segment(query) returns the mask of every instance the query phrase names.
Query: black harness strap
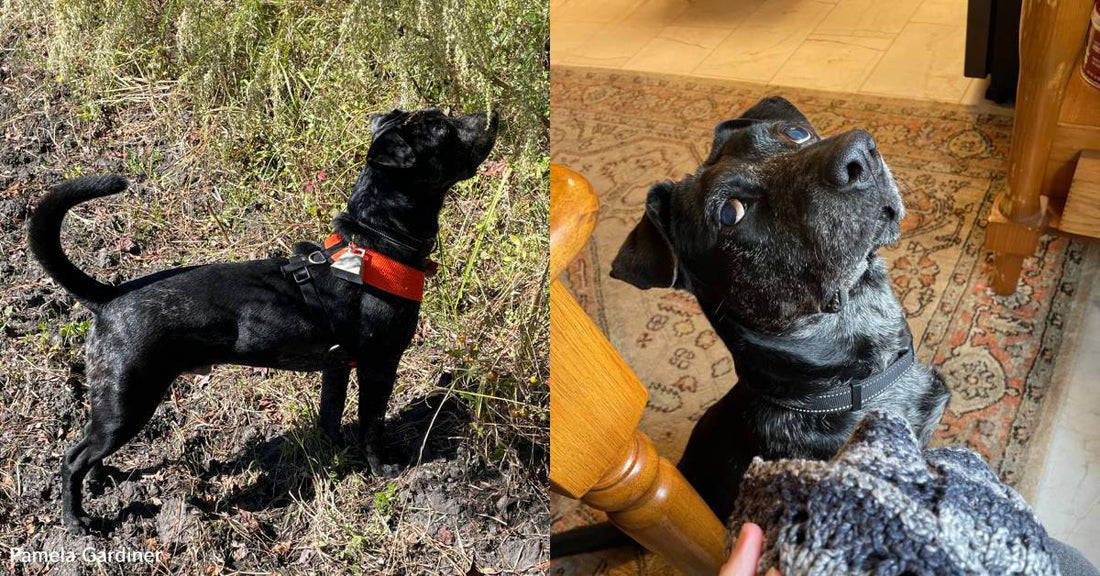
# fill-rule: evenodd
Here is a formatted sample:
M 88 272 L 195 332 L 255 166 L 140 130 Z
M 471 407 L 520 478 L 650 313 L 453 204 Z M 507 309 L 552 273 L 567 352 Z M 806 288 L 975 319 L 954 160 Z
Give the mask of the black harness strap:
M 328 248 L 312 252 L 307 255 L 299 254 L 292 255 L 287 263 L 280 268 L 283 274 L 291 277 L 299 287 L 306 305 L 317 321 L 328 326 L 333 336 L 336 337 L 337 332 L 323 300 L 314 283 L 314 274 L 311 270 L 321 266 L 327 268 L 331 261 L 331 256 L 346 246 L 347 241 L 342 241 Z

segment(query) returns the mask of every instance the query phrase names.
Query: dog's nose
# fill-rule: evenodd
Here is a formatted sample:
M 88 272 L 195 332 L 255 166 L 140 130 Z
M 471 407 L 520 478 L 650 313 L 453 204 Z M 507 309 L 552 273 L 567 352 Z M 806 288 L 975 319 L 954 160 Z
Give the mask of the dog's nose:
M 862 130 L 853 130 L 836 137 L 834 157 L 826 165 L 825 176 L 828 181 L 839 189 L 863 188 L 873 184 L 874 176 L 880 171 L 880 160 L 875 141 L 870 134 Z

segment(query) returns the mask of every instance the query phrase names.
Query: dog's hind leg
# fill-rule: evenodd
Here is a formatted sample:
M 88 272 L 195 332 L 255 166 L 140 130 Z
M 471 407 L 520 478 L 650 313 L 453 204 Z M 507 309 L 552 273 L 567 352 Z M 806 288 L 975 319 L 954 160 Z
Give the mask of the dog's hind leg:
M 359 438 L 373 474 L 384 475 L 382 464 L 384 456 L 384 435 L 383 420 L 388 402 L 393 391 L 400 354 L 390 356 L 389 361 L 364 368 L 362 361 L 357 369 L 359 392 L 358 414 L 359 418 Z
M 339 436 L 339 429 L 345 407 L 350 373 L 350 367 L 329 368 L 323 371 L 322 381 L 321 398 L 318 419 L 318 425 L 322 432 L 329 441 L 336 441 Z
M 151 417 L 173 378 L 175 374 L 140 375 L 133 373 L 116 378 L 102 379 L 92 383 L 91 408 L 90 418 L 84 430 L 84 436 L 67 451 L 61 466 L 62 500 L 62 519 L 67 528 L 74 533 L 86 532 L 88 521 L 83 510 L 82 501 L 83 481 L 91 469 L 134 437 Z

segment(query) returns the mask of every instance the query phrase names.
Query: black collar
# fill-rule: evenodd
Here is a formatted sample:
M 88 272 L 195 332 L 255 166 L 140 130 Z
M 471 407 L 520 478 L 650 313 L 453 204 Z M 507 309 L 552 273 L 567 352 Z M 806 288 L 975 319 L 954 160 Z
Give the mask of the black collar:
M 369 225 L 359 221 L 346 212 L 337 216 L 332 223 L 335 230 L 346 239 L 360 245 L 377 250 L 389 257 L 424 271 L 428 267 L 431 254 L 436 245 L 436 237 L 418 238 L 396 229 L 382 229 L 378 226 Z
M 434 248 L 435 244 L 435 238 L 419 239 L 395 230 L 389 231 L 384 231 L 378 228 L 359 223 L 359 226 L 373 233 L 376 240 L 381 240 L 394 246 L 402 248 L 411 252 L 414 258 L 421 260 L 426 260 L 429 256 Z
M 778 398 L 761 393 L 761 396 L 770 402 L 783 408 L 797 412 L 816 414 L 835 413 L 860 410 L 864 404 L 875 399 L 901 378 L 915 361 L 913 346 L 911 339 L 907 347 L 881 372 L 863 379 L 849 382 L 847 388 L 799 398 Z

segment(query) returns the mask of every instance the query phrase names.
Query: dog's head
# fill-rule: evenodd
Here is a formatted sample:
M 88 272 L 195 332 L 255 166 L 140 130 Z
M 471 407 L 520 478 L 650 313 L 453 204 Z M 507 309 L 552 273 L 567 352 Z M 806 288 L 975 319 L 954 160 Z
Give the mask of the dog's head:
M 409 112 L 396 109 L 386 114 L 376 114 L 371 117 L 372 143 L 367 156 L 368 165 L 397 181 L 409 182 L 437 189 L 445 189 L 455 183 L 472 177 L 481 163 L 486 159 L 495 142 L 498 120 L 497 114 L 474 114 L 458 116 L 448 116 L 439 110 L 435 108 Z
M 724 121 L 716 127 L 710 155 L 694 174 L 681 181 L 659 183 L 649 190 L 644 216 L 625 241 L 613 263 L 611 275 L 641 288 L 674 287 L 692 291 L 705 309 L 734 318 L 747 327 L 776 333 L 792 326 L 793 321 L 812 314 L 838 312 L 847 302 L 849 293 L 875 262 L 877 248 L 897 240 L 903 207 L 897 187 L 870 134 L 859 129 L 823 138 L 797 108 L 781 97 L 763 99 L 738 118 Z

